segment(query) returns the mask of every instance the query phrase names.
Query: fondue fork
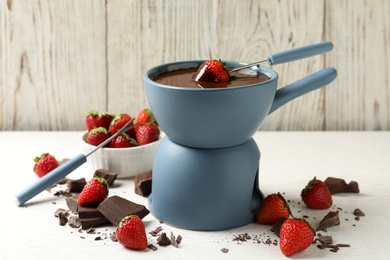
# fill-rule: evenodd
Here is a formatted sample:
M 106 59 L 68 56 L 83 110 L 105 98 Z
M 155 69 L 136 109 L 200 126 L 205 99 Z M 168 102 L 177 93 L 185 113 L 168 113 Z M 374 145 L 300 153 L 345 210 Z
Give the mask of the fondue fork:
M 44 176 L 39 179 L 31 185 L 16 195 L 16 204 L 20 206 L 30 199 L 34 197 L 44 190 L 51 186 L 85 163 L 88 156 L 89 156 L 107 144 L 113 139 L 119 135 L 131 129 L 138 124 L 129 125 L 134 121 L 134 117 L 133 119 L 126 123 L 119 131 L 103 142 L 94 149 L 87 154 L 80 154 L 76 156 L 70 160 L 62 164 Z
M 315 44 L 301 47 L 269 55 L 267 59 L 251 63 L 232 69 L 228 71 L 229 73 L 261 64 L 268 61 L 269 65 L 275 65 L 297 60 L 313 56 L 327 52 L 333 49 L 333 42 L 323 42 L 321 43 Z

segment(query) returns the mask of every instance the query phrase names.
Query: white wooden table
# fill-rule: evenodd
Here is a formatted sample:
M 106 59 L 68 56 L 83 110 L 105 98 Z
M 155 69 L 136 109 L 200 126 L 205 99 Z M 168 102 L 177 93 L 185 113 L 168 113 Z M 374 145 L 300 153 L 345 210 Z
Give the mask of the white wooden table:
M 179 229 L 160 223 L 150 214 L 144 219 L 147 233 L 160 225 L 167 234 L 181 235 L 183 239 L 178 249 L 172 246 L 162 247 L 156 244 L 156 238 L 148 235 L 149 243 L 156 245 L 158 250 L 139 252 L 128 250 L 105 236 L 113 232 L 115 227 L 108 226 L 95 229 L 101 234 L 88 234 L 67 226 L 60 226 L 53 213 L 59 208 L 67 208 L 64 197 L 57 197 L 45 190 L 22 207 L 15 206 L 14 195 L 37 179 L 33 172 L 33 157 L 45 152 L 53 153 L 58 159 L 71 158 L 80 153 L 79 140 L 82 132 L 0 132 L 1 184 L 0 194 L 2 201 L 0 217 L 0 259 L 153 259 L 275 259 L 286 259 L 277 245 L 257 244 L 253 239 L 240 243 L 233 241 L 234 237 L 246 232 L 253 237 L 277 239 L 268 226 L 253 224 L 231 230 L 212 232 L 202 232 Z M 300 191 L 312 177 L 323 179 L 329 176 L 344 178 L 347 182 L 354 180 L 358 182 L 361 190 L 360 194 L 341 194 L 333 196 L 334 204 L 331 210 L 340 210 L 341 225 L 332 227 L 321 234 L 333 236 L 334 242 L 350 244 L 350 248 L 342 248 L 335 254 L 328 249 L 320 250 L 314 245 L 292 257 L 309 259 L 330 257 L 334 259 L 387 259 L 389 250 L 390 216 L 389 204 L 390 160 L 390 132 L 259 132 L 255 137 L 262 154 L 260 162 L 260 188 L 265 195 L 276 192 L 283 192 L 296 216 L 309 215 L 308 221 L 315 227 L 329 210 L 310 210 L 300 203 Z M 121 186 L 110 190 L 110 195 L 116 194 L 138 203 L 147 204 L 147 199 L 135 194 L 133 180 L 116 180 Z M 68 176 L 70 178 L 91 177 L 91 173 L 85 164 Z M 357 222 L 352 213 L 355 208 L 359 208 L 367 214 Z M 227 253 L 220 252 L 222 248 L 229 249 Z M 99 235 L 103 240 L 95 240 Z

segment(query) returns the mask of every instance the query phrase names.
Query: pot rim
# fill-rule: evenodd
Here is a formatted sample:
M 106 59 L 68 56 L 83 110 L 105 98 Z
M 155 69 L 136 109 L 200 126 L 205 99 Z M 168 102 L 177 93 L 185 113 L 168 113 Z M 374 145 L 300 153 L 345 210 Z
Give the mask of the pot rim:
M 205 60 L 184 60 L 180 61 L 165 63 L 152 67 L 144 73 L 144 81 L 155 86 L 168 89 L 185 91 L 194 92 L 194 91 L 199 92 L 228 91 L 230 90 L 254 87 L 265 85 L 273 81 L 278 81 L 278 73 L 273 69 L 261 66 L 254 66 L 247 69 L 257 70 L 271 78 L 269 80 L 262 82 L 253 84 L 234 87 L 224 88 L 192 88 L 173 86 L 163 84 L 153 81 L 152 78 L 163 73 L 158 73 L 156 72 L 162 68 L 167 68 L 166 72 L 174 71 L 180 69 L 199 67 Z M 248 64 L 247 62 L 241 62 L 226 60 L 227 66 L 240 66 Z M 198 66 L 194 66 L 195 63 Z

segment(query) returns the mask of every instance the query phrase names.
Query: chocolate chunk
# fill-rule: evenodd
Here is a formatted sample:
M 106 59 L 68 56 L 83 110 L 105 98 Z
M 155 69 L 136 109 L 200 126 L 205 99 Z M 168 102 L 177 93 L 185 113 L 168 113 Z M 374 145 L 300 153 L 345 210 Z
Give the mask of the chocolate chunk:
M 359 193 L 360 192 L 358 183 L 355 181 L 351 181 L 346 187 L 346 192 L 357 193 Z
M 141 219 L 145 217 L 145 216 L 149 214 L 149 210 L 143 205 L 137 204 L 118 196 L 114 195 L 106 199 L 101 203 L 99 205 L 97 209 L 116 227 L 122 219 L 126 216 L 131 215 L 136 215 Z
M 67 184 L 68 186 L 68 192 L 79 193 L 81 192 L 86 183 L 86 179 L 85 178 L 81 178 L 79 179 L 73 180 L 69 180 Z
M 116 179 L 118 174 L 105 169 L 97 169 L 94 174 L 94 176 L 97 176 L 103 178 L 107 181 L 108 186 L 110 186 L 111 187 Z
M 61 212 L 58 214 L 59 221 L 59 225 L 63 226 L 67 224 L 68 220 L 67 215 L 66 217 L 65 213 Z
M 280 234 L 280 230 L 282 225 L 285 221 L 286 220 L 288 219 L 284 217 L 281 217 L 273 226 L 270 230 L 275 233 L 279 238 Z
M 365 213 L 358 208 L 356 208 L 353 213 L 354 215 L 358 217 L 363 216 L 365 216 Z
M 69 209 L 74 213 L 76 213 L 78 210 L 78 201 L 77 203 L 79 195 L 77 194 L 66 198 L 66 202 Z
M 157 239 L 157 244 L 159 244 L 161 246 L 167 246 L 171 244 L 171 241 L 167 236 L 165 232 L 162 232 L 158 238 Z
M 328 227 L 331 227 L 335 225 L 339 225 L 340 223 L 339 215 L 339 211 L 330 211 L 320 222 L 317 228 L 316 227 L 316 231 L 322 230 L 326 232 Z
M 142 196 L 146 197 L 150 195 L 151 194 L 152 186 L 152 170 L 148 170 L 150 171 L 147 171 L 137 174 L 134 179 L 135 189 L 135 193 Z
M 346 192 L 359 193 L 359 187 L 357 182 L 356 181 L 352 181 L 348 184 L 346 183 L 344 179 L 331 177 L 328 177 L 324 182 L 326 186 L 327 186 L 331 193 L 331 194 L 342 193 Z
M 78 205 L 78 214 L 80 219 L 85 218 L 105 218 L 102 214 L 97 208 L 98 207 L 87 207 Z
M 60 212 L 61 213 L 65 215 L 66 217 L 70 214 L 69 213 L 67 210 L 60 208 L 56 210 L 54 214 L 55 217 L 59 217 Z
M 81 222 L 78 217 L 72 216 L 71 216 L 68 221 L 69 226 L 71 226 L 73 228 L 79 228 L 81 226 Z
M 103 217 L 87 218 L 79 218 L 79 219 L 81 223 L 82 229 L 86 229 L 94 227 L 96 227 L 104 225 L 110 224 L 110 223 L 106 218 L 102 216 Z

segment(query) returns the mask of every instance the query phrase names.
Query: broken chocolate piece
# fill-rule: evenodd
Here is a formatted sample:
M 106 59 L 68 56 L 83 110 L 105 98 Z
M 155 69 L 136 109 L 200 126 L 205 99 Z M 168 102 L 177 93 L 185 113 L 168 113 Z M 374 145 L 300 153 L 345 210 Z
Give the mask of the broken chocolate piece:
M 85 178 L 81 178 L 79 179 L 73 180 L 69 180 L 67 184 L 68 188 L 68 192 L 79 193 L 81 192 L 86 183 L 86 179 Z
M 279 238 L 280 236 L 280 232 L 282 224 L 288 219 L 284 217 L 282 217 L 278 219 L 278 220 L 273 226 L 270 230 L 275 233 Z
M 131 201 L 125 199 L 116 195 L 109 197 L 99 204 L 98 209 L 102 214 L 104 216 L 116 227 L 124 217 L 130 215 L 136 215 L 141 219 L 145 217 L 145 216 L 149 214 L 149 210 L 143 205 L 137 204 Z
M 97 176 L 103 178 L 107 181 L 108 186 L 111 187 L 116 179 L 118 174 L 105 169 L 97 169 L 94 174 L 94 176 Z
M 63 216 L 66 216 L 66 218 L 69 214 L 70 213 L 66 210 L 61 208 L 59 208 L 55 211 L 54 215 L 55 217 L 59 217 L 60 212 L 61 213 L 65 215 Z
M 153 251 L 159 250 L 158 249 L 158 248 L 152 244 L 149 244 L 147 247 Z
M 349 183 L 348 184 L 345 189 L 346 189 L 346 192 L 357 193 L 359 193 L 360 192 L 358 183 L 356 181 L 352 181 Z
M 346 183 L 344 179 L 332 177 L 328 177 L 324 182 L 326 186 L 327 186 L 331 193 L 331 194 L 342 193 L 346 192 L 359 193 L 359 187 L 357 182 L 356 181 L 352 181 L 348 184 Z
M 165 232 L 162 232 L 158 238 L 157 239 L 157 244 L 159 244 L 161 246 L 167 246 L 171 244 L 171 241 L 167 236 Z
M 159 226 L 154 230 L 153 230 L 148 233 L 154 237 L 158 236 L 158 235 L 162 229 L 162 228 L 163 227 Z
M 142 196 L 146 197 L 150 195 L 151 194 L 152 186 L 152 170 L 148 170 L 150 171 L 147 171 L 137 174 L 134 179 L 135 189 L 135 193 Z
M 67 224 L 68 220 L 68 219 L 65 214 L 66 213 L 60 212 L 58 215 L 59 221 L 59 225 L 63 226 Z
M 96 227 L 106 225 L 111 223 L 106 219 L 106 218 L 102 216 L 103 217 L 87 218 L 79 218 L 79 219 L 81 223 L 82 229 L 86 229 L 94 227 Z
M 354 215 L 358 217 L 363 216 L 365 216 L 365 213 L 358 208 L 356 208 L 353 213 Z
M 81 226 L 81 222 L 78 217 L 72 216 L 68 219 L 68 223 L 70 227 L 71 226 L 73 228 L 79 228 Z
M 74 213 L 76 213 L 78 210 L 78 199 L 79 195 L 77 194 L 66 198 L 66 202 L 69 209 Z
M 321 230 L 327 232 L 327 228 L 335 225 L 339 225 L 340 223 L 339 215 L 339 211 L 330 211 L 320 222 L 316 230 L 317 231 Z

